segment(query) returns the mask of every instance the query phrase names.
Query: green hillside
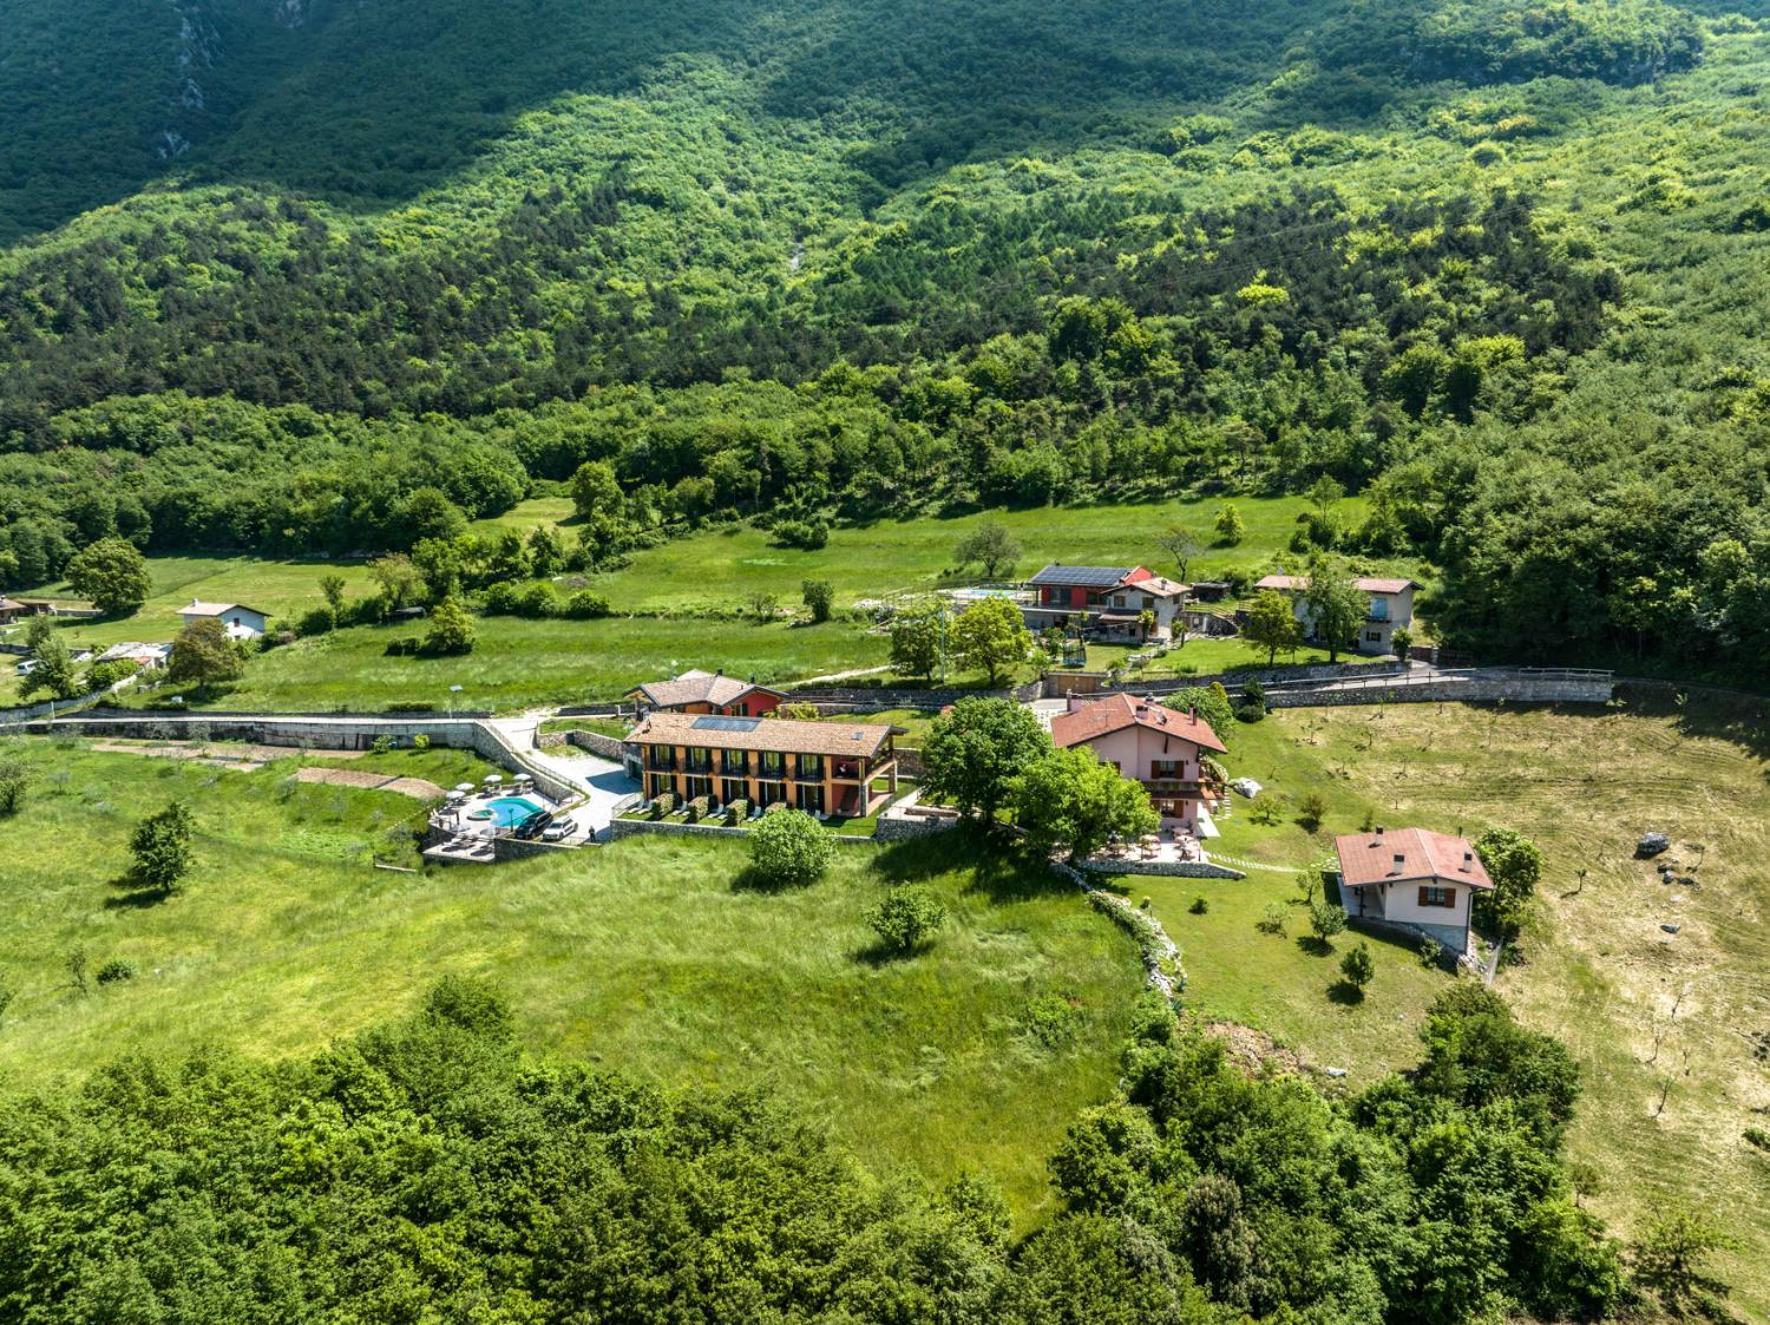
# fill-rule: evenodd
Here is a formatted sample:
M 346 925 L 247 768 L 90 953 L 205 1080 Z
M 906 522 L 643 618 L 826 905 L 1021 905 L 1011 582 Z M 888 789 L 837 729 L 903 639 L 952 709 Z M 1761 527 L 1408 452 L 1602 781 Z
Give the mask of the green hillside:
M 0 403 L 0 588 L 50 584 L 79 546 L 115 531 L 159 553 L 376 553 L 454 527 L 430 487 L 466 519 L 495 519 L 540 483 L 606 460 L 625 496 L 582 558 L 596 566 L 710 523 L 857 522 L 940 509 L 1302 490 L 1324 474 L 1371 501 L 1376 519 L 1309 535 L 1319 549 L 1421 558 L 1443 568 L 1442 634 L 1471 653 L 1560 661 L 1630 658 L 1736 678 L 1762 678 L 1770 622 L 1763 444 L 1770 399 L 1755 315 L 1766 290 L 1762 151 L 1770 61 L 1759 13 L 1643 0 L 1180 3 L 726 3 L 719 6 L 192 1 L 99 23 L 84 5 L 12 6 L 0 101 L 14 111 L 1 144 Z M 154 137 L 171 125 L 185 146 L 161 160 Z M 183 75 L 202 85 L 202 107 L 183 106 Z

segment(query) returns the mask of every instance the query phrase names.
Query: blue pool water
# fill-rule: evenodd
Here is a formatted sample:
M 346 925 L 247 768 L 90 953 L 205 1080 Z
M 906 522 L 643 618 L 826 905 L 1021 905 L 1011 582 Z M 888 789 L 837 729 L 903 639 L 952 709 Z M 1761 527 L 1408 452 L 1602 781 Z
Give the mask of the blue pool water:
M 515 827 L 532 815 L 541 811 L 542 807 L 529 800 L 518 797 L 505 797 L 491 800 L 487 807 L 491 810 L 494 824 L 501 828 Z

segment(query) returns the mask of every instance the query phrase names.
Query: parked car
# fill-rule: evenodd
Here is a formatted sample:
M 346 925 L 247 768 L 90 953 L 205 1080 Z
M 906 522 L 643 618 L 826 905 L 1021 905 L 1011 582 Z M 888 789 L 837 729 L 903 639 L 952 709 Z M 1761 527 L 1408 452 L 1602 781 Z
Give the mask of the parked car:
M 546 811 L 538 811 L 521 822 L 515 829 L 513 835 L 520 840 L 532 840 L 540 836 L 552 821 L 553 817 L 551 813 Z
M 562 841 L 576 833 L 577 827 L 574 819 L 568 817 L 554 820 L 546 826 L 541 835 L 543 842 L 557 842 Z

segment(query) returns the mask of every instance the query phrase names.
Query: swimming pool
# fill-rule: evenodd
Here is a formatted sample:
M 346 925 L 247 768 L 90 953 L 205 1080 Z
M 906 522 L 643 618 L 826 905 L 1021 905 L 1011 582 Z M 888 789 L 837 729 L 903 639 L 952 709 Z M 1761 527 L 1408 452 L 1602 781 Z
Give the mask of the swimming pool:
M 518 797 L 505 797 L 491 800 L 487 807 L 492 813 L 492 821 L 496 827 L 504 828 L 516 827 L 532 815 L 542 811 L 542 807 L 530 800 Z

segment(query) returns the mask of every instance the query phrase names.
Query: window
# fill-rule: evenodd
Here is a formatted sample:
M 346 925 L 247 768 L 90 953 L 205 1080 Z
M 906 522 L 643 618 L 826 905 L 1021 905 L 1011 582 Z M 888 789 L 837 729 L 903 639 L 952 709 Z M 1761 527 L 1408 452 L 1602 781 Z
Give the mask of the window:
M 1141 605 L 1143 610 L 1154 610 L 1156 606 L 1156 601 L 1154 597 L 1146 595 L 1141 598 Z
M 1387 599 L 1377 598 L 1372 598 L 1369 615 L 1374 620 L 1383 621 L 1389 619 L 1389 605 Z
M 1433 907 L 1454 908 L 1456 904 L 1456 889 L 1446 886 L 1420 886 L 1418 896 L 1418 904 L 1422 907 Z
M 746 785 L 744 781 L 739 779 L 725 779 L 722 784 L 721 798 L 728 803 L 742 799 L 746 796 Z
M 796 806 L 800 809 L 810 813 L 822 812 L 825 808 L 824 791 L 822 785 L 806 785 L 798 788 Z
M 1371 630 L 1366 632 L 1365 638 L 1369 642 L 1380 643 L 1382 637 L 1380 631 Z

